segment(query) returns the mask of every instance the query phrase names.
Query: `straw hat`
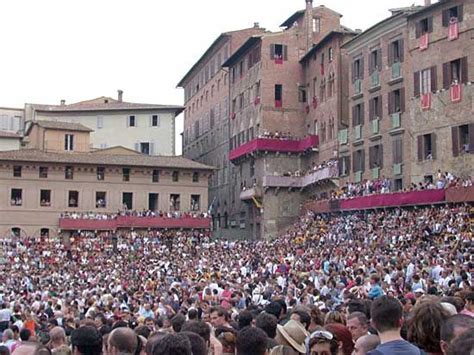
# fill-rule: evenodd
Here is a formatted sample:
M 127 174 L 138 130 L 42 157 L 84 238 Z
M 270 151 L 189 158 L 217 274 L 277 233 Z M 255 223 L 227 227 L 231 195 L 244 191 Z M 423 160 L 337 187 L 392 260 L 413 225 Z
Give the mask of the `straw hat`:
M 278 342 L 279 338 L 285 341 L 289 344 L 296 350 L 300 353 L 306 354 L 305 339 L 309 334 L 300 322 L 293 320 L 289 320 L 284 326 L 278 325 L 277 328 L 277 334 L 276 339 Z

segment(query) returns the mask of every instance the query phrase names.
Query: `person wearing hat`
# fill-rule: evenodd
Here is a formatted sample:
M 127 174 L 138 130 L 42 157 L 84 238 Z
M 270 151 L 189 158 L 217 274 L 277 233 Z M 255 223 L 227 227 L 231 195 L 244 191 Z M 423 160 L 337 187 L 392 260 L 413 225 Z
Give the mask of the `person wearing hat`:
M 299 353 L 304 354 L 306 353 L 305 339 L 309 336 L 309 334 L 301 323 L 295 320 L 289 320 L 284 326 L 278 325 L 277 328 L 277 333 L 275 339 L 279 345 L 284 345 L 289 346 L 293 349 Z
M 313 355 L 321 355 L 325 354 L 330 355 L 337 355 L 338 349 L 338 343 L 335 336 L 331 332 L 324 330 L 316 330 L 311 336 L 309 343 L 309 347 L 308 345 L 309 350 L 308 354 Z

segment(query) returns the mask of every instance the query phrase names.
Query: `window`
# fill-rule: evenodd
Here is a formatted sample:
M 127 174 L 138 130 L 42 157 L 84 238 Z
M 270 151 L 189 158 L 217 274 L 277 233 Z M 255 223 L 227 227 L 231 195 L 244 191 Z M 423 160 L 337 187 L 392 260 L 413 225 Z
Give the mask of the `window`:
M 96 194 L 95 200 L 96 204 L 96 208 L 106 208 L 107 203 L 106 200 L 106 192 L 104 191 L 97 191 Z
M 339 169 L 339 175 L 341 176 L 345 176 L 349 175 L 350 171 L 350 156 L 344 156 L 339 159 L 339 165 L 338 163 Z
M 96 172 L 97 180 L 100 180 L 101 181 L 105 179 L 105 167 L 97 167 Z
M 400 63 L 404 61 L 404 43 L 403 39 L 399 39 L 390 43 L 388 49 L 389 54 L 388 56 L 389 64 L 390 66 L 394 64 L 395 63 Z
M 73 178 L 74 172 L 74 168 L 71 166 L 66 166 L 65 169 L 65 179 L 72 180 Z
M 11 191 L 11 205 L 14 206 L 22 206 L 22 189 L 14 188 Z
M 284 52 L 284 48 L 285 46 L 281 44 L 275 44 L 274 46 L 273 59 L 284 59 L 283 56 Z
M 180 195 L 178 194 L 171 194 L 170 197 L 170 201 L 169 208 L 170 206 L 170 211 L 180 211 Z
M 436 136 L 433 132 L 432 134 L 421 135 L 417 137 L 418 159 L 419 161 L 436 159 Z
M 13 176 L 16 177 L 21 177 L 22 175 L 22 166 L 13 166 Z
M 156 169 L 153 169 L 152 176 L 152 182 L 157 183 L 159 182 L 160 170 Z
M 376 168 L 382 168 L 383 166 L 383 147 L 380 143 L 379 145 L 376 145 L 369 148 L 369 165 L 371 169 Z
M 443 87 L 447 89 L 453 84 L 464 83 L 468 83 L 468 66 L 467 57 L 463 57 L 443 64 Z
M 388 113 L 391 114 L 399 112 L 404 112 L 405 110 L 405 90 L 406 89 L 402 88 L 393 91 L 388 94 Z
M 277 84 L 276 83 L 274 92 L 275 98 L 275 107 L 282 107 L 282 86 L 281 84 Z
M 382 96 L 372 98 L 369 102 L 369 119 L 371 120 L 378 119 L 382 118 Z
M 433 31 L 433 19 L 432 17 L 428 17 L 421 20 L 416 23 L 416 38 L 418 38 L 425 34 L 430 33 Z
M 436 66 L 420 71 L 414 73 L 414 95 L 418 97 L 420 94 L 426 94 L 431 92 L 435 92 L 437 89 L 437 73 Z
M 152 115 L 151 118 L 151 126 L 154 127 L 158 127 L 160 124 L 159 116 L 157 115 Z
M 318 16 L 318 18 L 313 18 L 312 24 L 313 28 L 313 32 L 319 33 L 321 30 L 321 20 Z
M 452 136 L 453 156 L 458 156 L 461 154 L 470 153 L 474 153 L 474 124 L 467 124 L 459 126 L 455 127 L 452 127 Z
M 353 152 L 353 172 L 363 172 L 365 169 L 365 151 L 362 149 L 361 149 Z
M 157 211 L 159 208 L 159 194 L 157 193 L 149 193 L 148 196 L 148 209 L 151 211 Z
M 39 167 L 39 178 L 47 178 L 48 176 L 48 167 Z
M 128 210 L 132 210 L 133 208 L 133 193 L 129 192 L 123 192 L 122 195 L 122 204 L 124 209 Z
M 140 145 L 140 151 L 141 153 L 146 155 L 150 155 L 150 143 L 148 142 L 141 142 Z
M 192 182 L 196 183 L 199 182 L 199 173 L 197 172 L 193 172 L 192 178 Z
M 306 88 L 303 86 L 299 86 L 298 89 L 298 98 L 299 102 L 304 103 L 308 102 L 307 101 Z
M 43 207 L 50 207 L 51 205 L 51 190 L 40 190 L 40 206 Z
M 380 71 L 381 69 L 381 63 L 382 61 L 381 50 L 379 49 L 372 51 L 369 56 L 369 73 L 371 74 L 375 71 Z
M 448 27 L 451 21 L 463 22 L 463 7 L 462 3 L 461 5 L 449 8 L 449 9 L 443 11 L 442 16 L 442 21 L 443 27 Z
M 103 118 L 102 116 L 98 116 L 97 119 L 97 124 L 96 122 L 97 129 L 102 129 L 103 127 Z
M 77 191 L 69 191 L 68 194 L 68 207 L 73 208 L 77 208 L 79 205 L 79 192 Z
M 179 180 L 179 171 L 173 171 L 172 174 L 172 181 L 174 182 L 178 182 Z
M 127 127 L 136 127 L 136 117 L 133 115 L 129 116 L 128 115 L 127 122 Z
M 122 168 L 122 179 L 125 183 L 126 182 L 130 181 L 130 168 Z
M 403 140 L 400 138 L 402 137 L 397 137 L 397 138 L 393 140 L 393 147 L 392 152 L 393 164 L 401 164 L 403 161 Z
M 73 151 L 74 149 L 74 135 L 70 134 L 66 134 L 65 137 L 65 148 L 63 148 L 67 151 Z
M 352 80 L 354 83 L 354 81 L 359 79 L 363 79 L 363 58 L 359 58 L 359 59 L 354 60 L 353 64 L 352 73 Z
M 328 50 L 328 61 L 331 62 L 333 61 L 333 49 L 331 46 Z
M 354 127 L 365 124 L 364 123 L 364 103 L 361 103 L 354 106 L 353 107 L 353 113 L 352 111 L 353 117 L 353 127 Z
M 200 211 L 200 195 L 191 195 L 191 203 L 190 207 L 191 211 Z

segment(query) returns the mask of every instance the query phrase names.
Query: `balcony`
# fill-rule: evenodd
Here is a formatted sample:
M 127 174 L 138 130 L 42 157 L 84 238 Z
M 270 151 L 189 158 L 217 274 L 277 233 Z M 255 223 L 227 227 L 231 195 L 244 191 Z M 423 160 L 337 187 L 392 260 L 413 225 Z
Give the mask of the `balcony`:
M 107 220 L 59 218 L 59 228 L 63 230 L 116 230 L 122 228 L 168 228 L 175 229 L 179 228 L 192 229 L 206 229 L 210 228 L 211 218 L 198 218 L 187 216 L 177 218 L 157 217 L 118 216 L 116 219 L 107 219 Z
M 395 163 L 397 164 L 393 164 L 393 174 L 396 175 L 401 175 L 402 173 L 402 164 L 400 163 Z
M 399 112 L 395 112 L 397 113 L 392 113 L 391 117 L 392 119 L 392 129 L 396 129 L 401 127 L 401 113 Z
M 283 176 L 277 176 L 269 175 L 263 177 L 263 187 L 271 187 L 294 188 L 303 188 L 323 180 L 330 179 L 338 177 L 338 168 L 337 164 L 332 166 L 323 168 L 312 172 L 304 176 L 297 177 Z
M 267 152 L 297 153 L 303 153 L 314 148 L 317 148 L 319 144 L 318 136 L 312 135 L 300 140 L 279 139 L 257 138 L 234 149 L 229 154 L 229 159 L 232 161 L 236 160 L 260 151 Z
M 371 88 L 374 88 L 379 86 L 380 84 L 380 73 L 378 71 L 374 71 L 371 75 Z
M 343 129 L 339 131 L 339 144 L 343 145 L 348 143 L 348 129 Z
M 362 126 L 360 125 L 358 125 L 354 127 L 354 140 L 360 140 L 362 137 Z
M 263 195 L 261 188 L 257 186 L 253 186 L 255 187 L 244 189 L 240 194 L 240 200 L 245 201 L 250 200 L 254 198 L 261 198 Z
M 371 169 L 372 180 L 373 179 L 378 179 L 380 176 L 380 167 L 375 167 Z
M 376 118 L 371 121 L 372 135 L 375 135 L 379 134 L 379 124 L 380 120 L 377 118 Z
M 361 79 L 356 79 L 354 83 L 354 95 L 356 95 L 360 94 L 362 89 L 361 87 L 361 83 L 362 83 Z
M 392 64 L 391 69 L 391 79 L 396 79 L 401 77 L 401 64 L 400 62 L 396 62 Z

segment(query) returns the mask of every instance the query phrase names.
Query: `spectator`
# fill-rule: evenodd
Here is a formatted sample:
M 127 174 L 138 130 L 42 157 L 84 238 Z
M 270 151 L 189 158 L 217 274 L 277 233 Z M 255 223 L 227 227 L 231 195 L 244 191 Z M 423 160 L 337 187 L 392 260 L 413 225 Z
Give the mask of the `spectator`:
M 368 320 L 364 313 L 358 312 L 352 312 L 347 318 L 347 326 L 352 335 L 353 340 L 356 341 L 361 337 L 369 334 L 368 330 L 369 324 Z
M 94 327 L 88 325 L 80 327 L 72 332 L 71 336 L 71 340 L 72 350 L 74 355 L 98 355 L 102 354 L 102 336 L 98 330 Z
M 152 355 L 192 355 L 192 350 L 191 343 L 188 337 L 185 335 L 179 333 L 177 334 L 167 334 L 158 340 L 152 349 Z
M 279 344 L 275 340 L 278 322 L 276 317 L 272 314 L 267 313 L 262 311 L 256 318 L 256 327 L 262 329 L 266 333 L 267 337 L 267 349 L 271 349 L 277 346 Z
M 129 328 L 120 327 L 112 331 L 108 337 L 108 352 L 112 355 L 129 354 L 127 353 L 134 354 L 138 346 L 137 336 L 133 330 Z
M 239 331 L 236 342 L 236 355 L 263 355 L 267 354 L 267 334 L 262 330 L 258 328 L 252 327 L 246 327 Z
M 466 331 L 470 329 L 474 329 L 474 318 L 463 314 L 458 314 L 448 318 L 441 324 L 440 339 L 440 347 L 443 353 L 443 354 L 447 354 L 450 345 L 452 341 L 458 337 Z
M 367 334 L 369 335 L 364 335 L 358 338 L 354 346 L 353 355 L 365 355 L 376 348 L 380 343 L 380 339 L 377 335 Z

